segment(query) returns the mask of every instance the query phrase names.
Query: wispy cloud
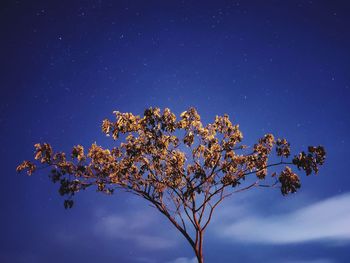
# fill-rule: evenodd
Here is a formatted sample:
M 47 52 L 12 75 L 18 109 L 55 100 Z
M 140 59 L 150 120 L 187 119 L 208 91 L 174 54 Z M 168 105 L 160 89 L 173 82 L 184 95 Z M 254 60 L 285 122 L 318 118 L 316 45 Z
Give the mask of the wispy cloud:
M 192 258 L 192 259 L 184 257 L 181 257 L 177 258 L 174 260 L 166 263 L 195 263 L 197 262 L 196 258 Z
M 339 195 L 307 206 L 287 214 L 265 217 L 249 214 L 235 221 L 235 223 L 227 223 L 223 226 L 217 227 L 221 236 L 227 237 L 238 241 L 264 243 L 284 244 L 301 242 L 326 240 L 343 241 L 350 240 L 350 193 Z
M 96 223 L 95 228 L 95 233 L 101 237 L 105 238 L 118 239 L 130 240 L 140 246 L 144 248 L 151 249 L 164 249 L 172 247 L 176 244 L 176 240 L 172 238 L 163 236 L 158 232 L 156 232 L 157 221 L 154 217 L 150 216 L 147 213 L 143 214 L 136 213 L 131 215 L 123 214 L 123 216 L 115 215 L 110 215 L 99 218 Z M 155 231 L 149 231 L 153 229 Z
M 335 261 L 328 259 L 316 259 L 312 260 L 296 260 L 288 261 L 284 261 L 281 263 L 335 263 Z M 280 262 L 282 261 L 278 261 Z
M 135 258 L 135 260 L 141 263 L 156 263 L 157 261 L 151 258 L 141 257 L 137 257 L 139 258 Z

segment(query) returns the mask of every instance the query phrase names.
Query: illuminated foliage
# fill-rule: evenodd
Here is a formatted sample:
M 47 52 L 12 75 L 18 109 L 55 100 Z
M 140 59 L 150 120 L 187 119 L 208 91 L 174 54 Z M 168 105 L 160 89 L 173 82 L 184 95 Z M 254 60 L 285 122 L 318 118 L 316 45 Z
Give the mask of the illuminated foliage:
M 325 159 L 325 151 L 322 146 L 308 147 L 308 153 L 302 152 L 294 156 L 291 162 L 287 160 L 291 154 L 289 142 L 285 139 L 275 139 L 272 134 L 266 134 L 251 148 L 241 144 L 243 137 L 238 125 L 231 122 L 228 115 L 216 116 L 214 122 L 204 126 L 199 115 L 193 107 L 180 114 L 179 121 L 169 109 L 150 108 L 145 110 L 143 117 L 129 113 L 114 112 L 115 120 L 104 119 L 102 123 L 102 132 L 116 140 L 121 139 L 122 143 L 111 149 L 105 149 L 95 143 L 85 153 L 82 145 L 74 146 L 70 154 L 71 158 L 67 160 L 67 154 L 60 152 L 54 153 L 49 143 L 35 144 L 35 152 L 34 159 L 52 169 L 50 175 L 51 180 L 60 184 L 59 193 L 67 198 L 64 203 L 64 208 L 71 208 L 73 204 L 72 197 L 81 190 L 94 185 L 98 191 L 110 194 L 117 189 L 123 189 L 133 193 L 147 200 L 171 221 L 174 226 L 181 232 L 194 249 L 199 262 L 203 262 L 203 234 L 211 219 L 214 210 L 221 201 L 234 193 L 257 187 L 279 187 L 283 195 L 296 192 L 301 186 L 299 177 L 289 166 L 294 166 L 305 171 L 306 175 L 318 172 L 319 166 L 323 164 Z M 25 161 L 16 168 L 18 172 L 26 170 L 29 176 L 36 170 L 36 165 L 29 161 Z M 272 154 L 277 162 L 269 163 Z

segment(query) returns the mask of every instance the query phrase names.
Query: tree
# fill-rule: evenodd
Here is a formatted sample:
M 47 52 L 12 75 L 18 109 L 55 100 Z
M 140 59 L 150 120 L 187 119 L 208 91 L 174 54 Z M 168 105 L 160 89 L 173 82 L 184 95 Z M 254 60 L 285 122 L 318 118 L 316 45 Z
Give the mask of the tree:
M 275 139 L 272 134 L 266 134 L 251 148 L 241 144 L 243 137 L 238 125 L 232 125 L 228 115 L 216 116 L 214 122 L 204 126 L 196 110 L 191 108 L 181 113 L 179 121 L 169 109 L 150 108 L 145 110 L 143 118 L 129 113 L 114 112 L 116 119 L 112 121 L 107 119 L 103 120 L 102 131 L 108 136 L 124 141 L 110 150 L 93 143 L 86 154 L 82 145 L 73 146 L 70 158 L 63 152 L 54 153 L 49 143 L 35 144 L 35 159 L 45 167 L 51 167 L 50 177 L 53 182 L 60 184 L 59 193 L 67 198 L 64 202 L 65 208 L 71 208 L 73 204 L 73 196 L 79 191 L 95 185 L 98 191 L 109 194 L 118 189 L 133 193 L 145 199 L 170 220 L 186 239 L 193 249 L 199 263 L 203 263 L 203 243 L 204 233 L 209 224 L 215 209 L 224 199 L 235 193 L 258 187 L 279 187 L 283 196 L 295 192 L 300 188 L 301 184 L 298 175 L 288 166 L 295 166 L 299 170 L 304 170 L 307 175 L 318 172 L 319 168 L 325 162 L 325 149 L 321 146 L 309 146 L 307 153 L 301 152 L 289 160 L 291 154 L 289 142 L 285 139 Z M 18 172 L 25 170 L 30 176 L 38 167 L 30 161 L 25 161 L 16 168 Z M 275 162 L 270 162 L 273 153 Z

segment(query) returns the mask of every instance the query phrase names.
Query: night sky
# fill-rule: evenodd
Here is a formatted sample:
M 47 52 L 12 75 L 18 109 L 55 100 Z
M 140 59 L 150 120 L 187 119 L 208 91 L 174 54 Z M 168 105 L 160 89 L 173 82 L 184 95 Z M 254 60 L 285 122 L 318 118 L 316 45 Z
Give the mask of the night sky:
M 232 121 L 240 124 L 245 144 L 252 145 L 264 134 L 271 133 L 289 139 L 294 153 L 303 150 L 309 145 L 325 145 L 327 152 L 327 159 L 318 176 L 305 177 L 301 172 L 302 187 L 297 194 L 283 197 L 278 189 L 257 189 L 236 195 L 225 201 L 217 212 L 206 234 L 205 249 L 206 262 L 327 263 L 349 262 L 350 240 L 350 177 L 349 173 L 350 125 L 350 4 L 346 1 L 217 1 L 2 1 L 0 13 L 1 40 L 0 44 L 1 88 L 0 121 L 1 144 L 0 157 L 2 167 L 0 199 L 1 211 L 0 262 L 19 263 L 127 262 L 134 263 L 192 263 L 194 255 L 186 241 L 161 214 L 138 197 L 121 192 L 106 196 L 91 189 L 78 194 L 74 209 L 66 210 L 54 184 L 47 177 L 47 171 L 41 170 L 31 177 L 16 174 L 15 168 L 23 159 L 32 159 L 35 142 L 49 142 L 57 150 L 70 151 L 72 145 L 81 144 L 87 147 L 94 142 L 105 147 L 112 147 L 114 142 L 101 133 L 101 120 L 112 117 L 113 110 L 142 114 L 145 108 L 152 106 L 167 107 L 178 114 L 192 106 L 196 107 L 205 125 L 217 115 L 229 114 Z

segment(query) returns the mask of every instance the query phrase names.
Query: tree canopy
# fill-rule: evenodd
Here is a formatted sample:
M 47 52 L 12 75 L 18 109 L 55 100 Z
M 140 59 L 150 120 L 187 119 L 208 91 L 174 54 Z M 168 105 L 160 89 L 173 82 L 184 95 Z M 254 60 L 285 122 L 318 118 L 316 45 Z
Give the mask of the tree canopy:
M 194 250 L 199 262 L 203 262 L 203 236 L 215 209 L 225 198 L 235 193 L 257 187 L 279 187 L 283 196 L 295 192 L 301 187 L 300 177 L 290 168 L 294 166 L 298 171 L 302 170 L 308 175 L 319 172 L 319 166 L 324 165 L 326 150 L 321 146 L 309 146 L 307 151 L 291 156 L 290 142 L 283 138 L 276 138 L 271 134 L 266 134 L 251 147 L 242 144 L 243 136 L 238 124 L 232 124 L 228 115 L 216 116 L 214 122 L 203 126 L 200 116 L 194 107 L 181 113 L 179 119 L 167 108 L 162 111 L 158 108 L 147 108 L 143 117 L 129 113 L 114 112 L 115 120 L 104 119 L 102 123 L 102 130 L 106 135 L 122 142 L 111 149 L 105 149 L 94 142 L 85 153 L 84 146 L 75 145 L 70 153 L 54 152 L 49 143 L 36 143 L 34 159 L 42 166 L 51 168 L 50 177 L 54 183 L 59 183 L 59 194 L 67 197 L 64 203 L 65 208 L 71 208 L 73 204 L 73 196 L 81 190 L 94 186 L 100 192 L 111 194 L 118 189 L 131 192 L 147 200 L 171 221 L 174 226 L 183 234 Z M 16 168 L 18 172 L 26 170 L 28 175 L 32 175 L 38 165 L 29 161 L 25 161 Z

